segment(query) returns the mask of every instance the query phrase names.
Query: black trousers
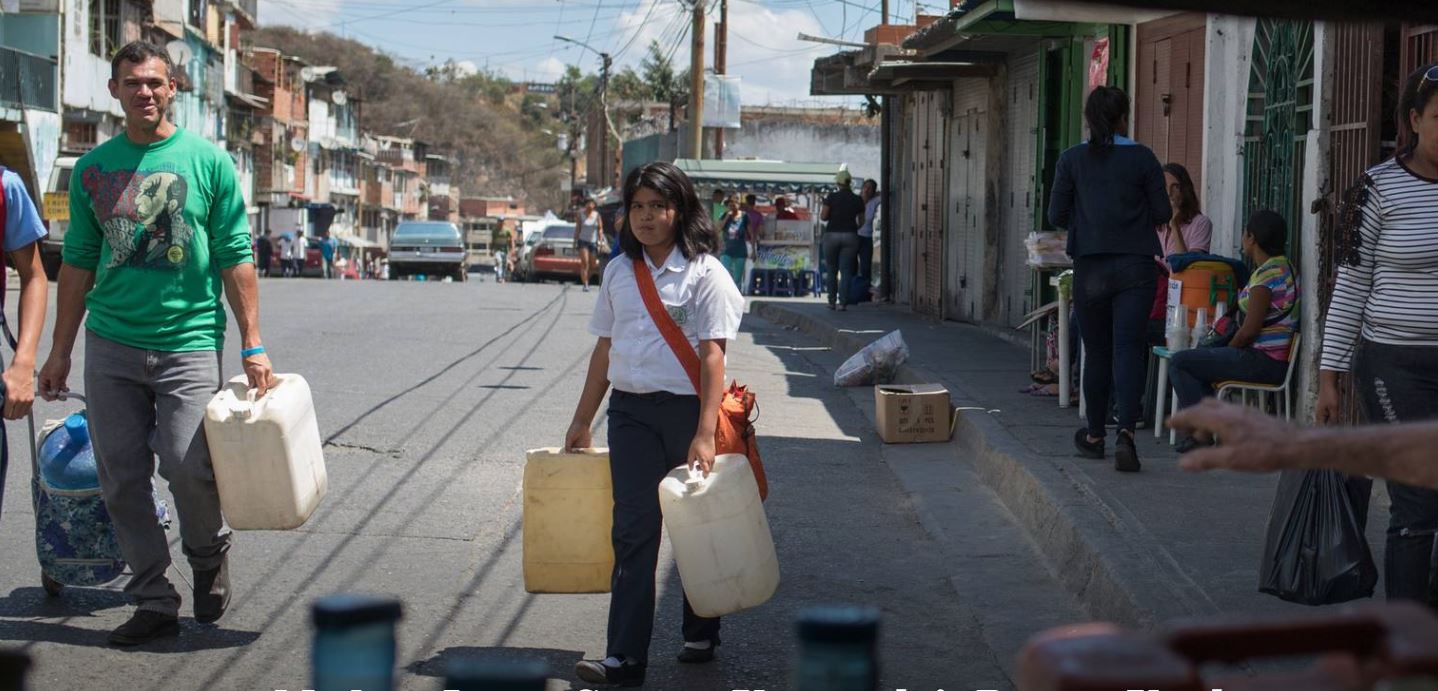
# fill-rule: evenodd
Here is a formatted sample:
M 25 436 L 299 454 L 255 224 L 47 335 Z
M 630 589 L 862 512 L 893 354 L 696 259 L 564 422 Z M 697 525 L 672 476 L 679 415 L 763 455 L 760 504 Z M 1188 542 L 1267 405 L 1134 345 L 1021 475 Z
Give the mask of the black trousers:
M 1147 327 L 1156 289 L 1158 270 L 1152 257 L 1141 255 L 1098 255 L 1078 257 L 1074 263 L 1073 297 L 1084 349 L 1083 391 L 1086 404 L 1088 433 L 1095 438 L 1104 438 L 1111 394 L 1117 399 L 1118 429 L 1133 431 L 1141 414 L 1147 367 Z
M 1374 424 L 1414 422 L 1438 418 L 1438 347 L 1387 345 L 1363 341 L 1356 352 L 1353 363 L 1353 375 L 1367 421 Z M 1387 485 L 1391 501 L 1385 553 L 1385 591 L 1389 599 L 1413 600 L 1438 607 L 1438 572 L 1435 568 L 1435 533 L 1438 529 L 1438 491 L 1391 481 Z
M 685 457 L 698 427 L 699 397 L 660 393 L 639 395 L 616 390 L 610 396 L 608 432 L 614 501 L 612 538 L 615 557 L 609 614 L 607 654 L 645 665 L 653 630 L 656 593 L 656 574 L 663 517 L 658 498 L 658 486 L 669 471 L 688 462 Z M 720 619 L 698 617 L 685 596 L 683 604 L 683 640 L 719 642 Z

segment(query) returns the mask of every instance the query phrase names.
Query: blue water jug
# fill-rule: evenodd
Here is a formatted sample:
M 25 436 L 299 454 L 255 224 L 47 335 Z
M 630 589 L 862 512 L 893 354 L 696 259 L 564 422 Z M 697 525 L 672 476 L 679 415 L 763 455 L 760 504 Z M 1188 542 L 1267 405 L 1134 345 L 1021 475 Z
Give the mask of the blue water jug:
M 401 616 L 401 604 L 398 600 L 355 594 L 337 594 L 321 598 L 314 603 L 312 610 L 315 630 L 312 657 L 314 691 L 392 691 L 394 687 L 394 672 L 396 657 L 395 625 Z
M 794 688 L 798 691 L 875 691 L 878 681 L 877 638 L 880 618 L 877 609 L 854 607 L 826 607 L 811 609 L 801 614 L 797 626 L 800 641 Z
M 40 450 L 39 467 L 44 485 L 53 490 L 68 492 L 99 489 L 98 472 L 89 433 L 87 419 L 84 411 L 67 416 L 62 426 L 56 428 L 46 437 Z

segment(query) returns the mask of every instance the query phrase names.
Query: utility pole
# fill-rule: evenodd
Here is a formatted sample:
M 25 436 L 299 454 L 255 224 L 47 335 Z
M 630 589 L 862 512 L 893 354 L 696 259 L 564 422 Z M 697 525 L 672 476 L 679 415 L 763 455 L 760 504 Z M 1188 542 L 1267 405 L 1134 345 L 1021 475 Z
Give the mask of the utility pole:
M 881 25 L 888 25 L 890 16 L 889 7 L 889 0 L 881 0 Z
M 715 24 L 714 71 L 717 76 L 726 74 L 727 50 L 727 8 L 728 0 L 720 0 L 720 17 L 719 22 Z M 725 132 L 723 126 L 714 128 L 714 151 L 716 159 L 723 159 Z
M 691 157 L 696 160 L 702 159 L 703 147 L 704 56 L 704 17 L 706 0 L 693 0 L 693 19 L 691 57 L 691 90 L 689 107 L 690 115 L 690 149 Z
M 602 67 L 600 91 L 601 103 L 608 133 L 605 146 L 608 147 L 608 138 L 612 137 L 614 141 L 612 187 L 616 189 L 620 187 L 622 170 L 622 141 L 614 124 L 607 99 L 608 86 L 612 64 L 612 56 L 607 53 L 601 53 Z M 607 152 L 607 148 L 600 151 Z

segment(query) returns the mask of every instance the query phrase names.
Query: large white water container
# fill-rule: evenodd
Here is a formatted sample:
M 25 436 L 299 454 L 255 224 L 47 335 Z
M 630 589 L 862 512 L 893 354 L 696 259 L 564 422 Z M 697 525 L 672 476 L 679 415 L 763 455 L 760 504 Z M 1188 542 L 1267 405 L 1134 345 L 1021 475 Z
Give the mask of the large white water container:
M 592 449 L 572 451 L 549 448 L 528 451 L 523 476 L 523 570 L 526 591 L 532 593 L 607 593 L 610 589 L 614 560 L 612 544 L 613 493 L 608 449 Z
M 777 556 L 754 474 L 747 457 L 737 454 L 719 455 L 708 477 L 682 466 L 670 472 L 659 487 L 659 497 L 669 538 L 672 545 L 684 590 L 695 613 L 704 617 L 717 617 L 760 605 L 773 596 L 780 582 Z
M 323 450 L 310 388 L 302 376 L 295 374 L 276 374 L 274 387 L 256 401 L 244 375 L 230 380 L 207 405 L 204 427 L 225 519 L 231 528 L 239 530 L 289 530 L 303 525 L 316 509 L 328 488 Z

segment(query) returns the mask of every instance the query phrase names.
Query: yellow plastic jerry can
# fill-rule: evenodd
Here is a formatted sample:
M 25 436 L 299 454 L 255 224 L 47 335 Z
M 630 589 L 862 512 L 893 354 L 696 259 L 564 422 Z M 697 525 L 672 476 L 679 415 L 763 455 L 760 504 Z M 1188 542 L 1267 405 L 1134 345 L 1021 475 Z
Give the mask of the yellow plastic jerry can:
M 609 593 L 614 560 L 611 536 L 613 501 L 608 449 L 590 449 L 572 452 L 549 448 L 528 451 L 523 477 L 523 568 L 526 591 L 532 593 Z

